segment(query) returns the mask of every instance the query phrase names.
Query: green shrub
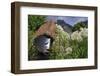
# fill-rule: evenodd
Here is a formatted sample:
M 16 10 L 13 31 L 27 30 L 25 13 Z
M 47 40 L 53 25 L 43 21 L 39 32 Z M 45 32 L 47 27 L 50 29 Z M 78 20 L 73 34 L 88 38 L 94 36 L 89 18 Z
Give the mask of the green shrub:
M 73 33 L 75 31 L 80 31 L 80 28 L 87 28 L 87 24 L 84 22 L 78 22 L 77 25 L 76 23 L 72 29 Z
M 28 30 L 32 30 L 34 32 L 43 24 L 44 24 L 46 17 L 45 16 L 41 16 L 37 15 L 38 16 L 34 15 L 28 15 Z

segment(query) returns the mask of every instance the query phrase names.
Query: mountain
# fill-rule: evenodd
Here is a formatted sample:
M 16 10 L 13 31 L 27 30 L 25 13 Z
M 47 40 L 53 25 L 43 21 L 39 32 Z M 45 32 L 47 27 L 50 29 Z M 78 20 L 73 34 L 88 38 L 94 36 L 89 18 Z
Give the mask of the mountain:
M 61 26 L 63 27 L 61 28 L 65 29 L 63 30 L 70 34 L 72 33 L 72 26 L 64 21 L 65 20 L 57 20 L 57 24 Z

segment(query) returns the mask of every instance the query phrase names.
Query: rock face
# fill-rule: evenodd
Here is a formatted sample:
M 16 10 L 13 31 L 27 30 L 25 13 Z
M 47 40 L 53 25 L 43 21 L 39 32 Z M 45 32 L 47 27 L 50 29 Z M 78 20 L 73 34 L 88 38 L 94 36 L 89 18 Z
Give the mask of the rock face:
M 62 27 L 64 30 L 65 31 L 70 34 L 72 33 L 72 26 L 68 24 L 63 20 L 57 20 L 57 24 L 62 26 Z
M 38 53 L 37 59 L 39 60 L 43 60 L 48 59 L 50 51 L 49 53 L 49 50 L 50 46 L 52 43 L 52 38 L 50 36 L 46 35 L 41 35 L 39 36 L 34 39 L 34 43 L 37 49 Z
M 44 52 L 44 54 L 47 50 L 48 49 L 49 49 L 51 43 L 50 42 L 51 38 L 44 36 L 46 35 L 42 35 L 40 36 L 36 38 L 35 38 L 34 42 L 35 40 L 35 44 L 39 52 Z

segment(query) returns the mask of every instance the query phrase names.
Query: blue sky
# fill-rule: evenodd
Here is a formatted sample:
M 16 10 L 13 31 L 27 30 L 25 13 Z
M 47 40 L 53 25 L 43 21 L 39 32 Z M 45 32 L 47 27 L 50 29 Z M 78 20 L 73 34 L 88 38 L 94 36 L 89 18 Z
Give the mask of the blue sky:
M 56 22 L 58 20 L 63 20 L 67 23 L 73 26 L 75 24 L 78 22 L 84 21 L 88 20 L 88 17 L 83 17 L 71 16 L 47 16 L 47 20 L 52 20 Z

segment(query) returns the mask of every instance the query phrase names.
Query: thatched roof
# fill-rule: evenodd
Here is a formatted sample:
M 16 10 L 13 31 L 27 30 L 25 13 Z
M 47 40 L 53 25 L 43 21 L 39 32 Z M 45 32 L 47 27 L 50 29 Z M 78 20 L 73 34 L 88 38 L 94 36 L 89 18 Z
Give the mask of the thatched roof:
M 55 32 L 56 26 L 55 22 L 51 20 L 52 21 L 48 21 L 42 25 L 41 26 L 36 32 L 36 36 L 40 36 L 41 35 L 46 34 L 52 37 L 56 36 L 55 35 Z

